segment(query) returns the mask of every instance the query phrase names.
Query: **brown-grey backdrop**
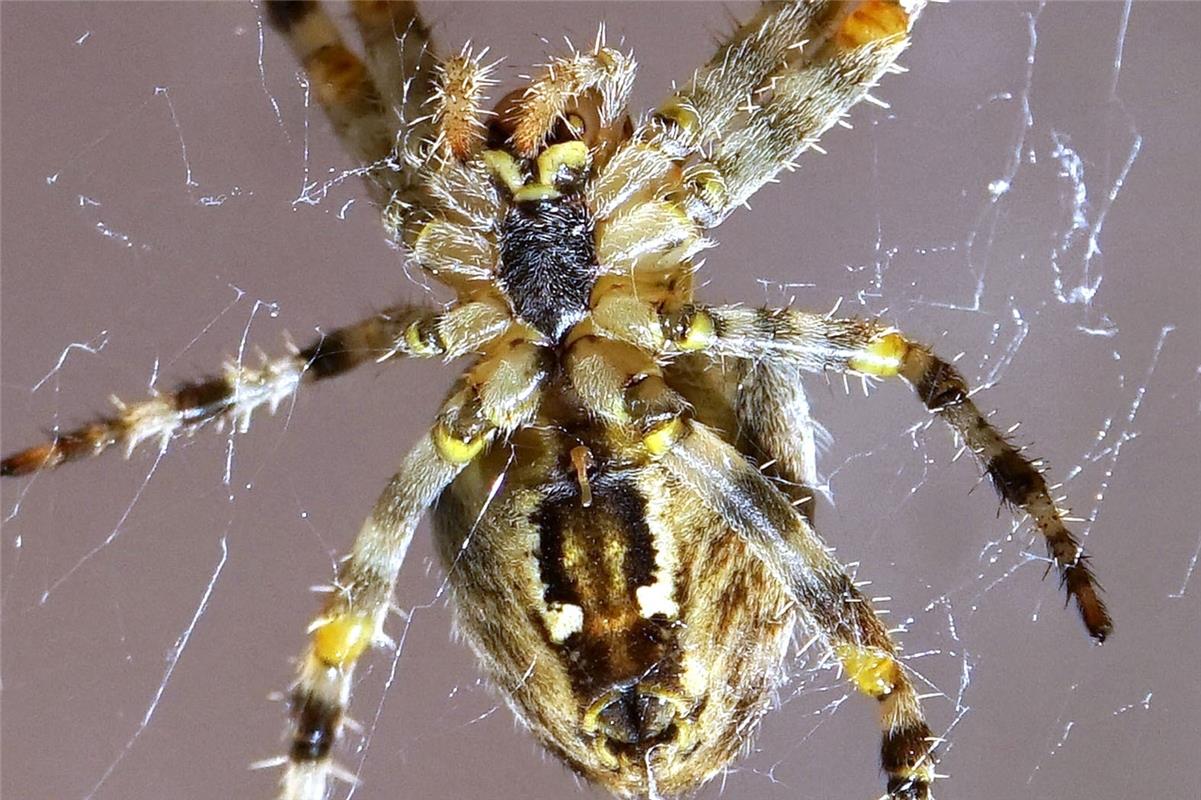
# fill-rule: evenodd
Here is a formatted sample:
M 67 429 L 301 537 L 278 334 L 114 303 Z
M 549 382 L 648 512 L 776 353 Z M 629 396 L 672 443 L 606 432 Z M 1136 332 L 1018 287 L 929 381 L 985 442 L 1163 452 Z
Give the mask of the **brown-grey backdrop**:
M 1113 641 L 1095 649 L 1010 524 L 968 462 L 949 464 L 955 447 L 901 386 L 845 397 L 841 381 L 812 381 L 814 399 L 833 437 L 822 466 L 834 498 L 818 514 L 824 534 L 888 602 L 914 667 L 944 693 L 926 702 L 935 729 L 948 732 L 942 798 L 1198 797 L 1200 576 L 1189 574 L 1198 543 L 1199 288 L 1198 159 L 1201 6 L 1136 2 L 1124 29 L 1122 4 L 958 4 L 931 8 L 919 26 L 905 76 L 890 76 L 879 92 L 893 110 L 864 107 L 815 154 L 720 229 L 704 273 L 710 299 L 781 302 L 883 315 L 955 356 L 971 380 L 996 382 L 982 400 L 1048 459 L 1081 514 L 1096 517 L 1087 540 L 1118 624 Z M 214 368 L 245 342 L 278 352 L 285 329 L 298 338 L 419 290 L 406 281 L 354 179 L 335 181 L 315 206 L 294 201 L 348 167 L 319 114 L 306 111 L 291 59 L 268 31 L 262 45 L 253 5 L 2 4 L 3 47 L 3 449 L 104 407 L 109 393 L 138 398 L 157 369 L 161 385 Z M 274 776 L 246 765 L 281 752 L 282 708 L 266 697 L 285 686 L 320 584 L 398 459 L 426 423 L 450 376 L 438 365 L 413 363 L 364 371 L 298 396 L 294 406 L 233 439 L 211 432 L 172 447 L 152 475 L 150 451 L 3 484 L 3 795 L 11 799 L 269 797 Z M 576 781 L 534 745 L 480 682 L 469 653 L 452 641 L 428 544 L 420 534 L 401 578 L 400 605 L 416 609 L 382 710 L 391 659 L 377 654 L 362 673 L 353 714 L 373 731 L 357 798 L 577 797 Z M 467 36 L 506 57 L 506 79 L 560 45 L 563 32 L 588 40 L 603 18 L 643 62 L 635 107 L 650 107 L 706 57 L 729 15 L 722 4 L 504 4 L 432 7 L 438 37 L 455 50 Z M 801 670 L 781 709 L 765 722 L 754 753 L 702 797 L 868 799 L 881 793 L 874 708 L 846 694 L 831 671 Z M 1058 300 L 1053 263 L 1060 264 L 1064 295 L 1082 284 L 1089 229 L 1102 223 L 1091 304 Z M 1109 201 L 1138 132 L 1142 146 L 1114 202 Z M 1077 166 L 1086 196 L 1075 216 Z

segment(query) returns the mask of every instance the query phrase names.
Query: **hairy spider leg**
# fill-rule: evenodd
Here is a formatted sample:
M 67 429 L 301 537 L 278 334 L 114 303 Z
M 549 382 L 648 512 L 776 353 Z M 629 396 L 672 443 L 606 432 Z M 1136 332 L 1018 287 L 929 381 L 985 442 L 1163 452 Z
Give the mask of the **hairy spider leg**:
M 927 799 L 934 774 L 931 750 L 934 740 L 923 717 L 916 691 L 897 657 L 896 647 L 870 604 L 830 554 L 826 545 L 772 482 L 746 460 L 740 452 L 701 424 L 687 421 L 671 449 L 660 460 L 701 502 L 716 510 L 732 530 L 736 531 L 799 603 L 814 630 L 823 636 L 857 690 L 880 701 L 883 736 L 881 756 L 891 798 L 915 800 Z
M 875 86 L 909 44 L 909 33 L 926 0 L 869 0 L 849 3 L 820 2 L 793 4 L 765 4 L 758 14 L 736 32 L 686 86 L 669 99 L 635 135 L 658 146 L 676 158 L 696 157 L 686 168 L 684 205 L 689 215 L 705 228 L 715 227 L 779 171 L 816 142 Z
M 62 464 L 99 455 L 115 445 L 123 449 L 127 457 L 142 443 L 150 439 L 163 445 L 176 435 L 192 433 L 208 423 L 234 422 L 242 432 L 248 428 L 252 414 L 264 405 L 272 411 L 304 384 L 339 376 L 364 363 L 379 363 L 399 356 L 451 358 L 479 349 L 504 331 L 512 319 L 506 310 L 483 302 L 466 304 L 444 312 L 418 305 L 399 305 L 323 334 L 305 348 L 263 362 L 259 367 L 228 361 L 221 374 L 191 381 L 146 400 L 128 404 L 114 398 L 117 412 L 64 432 L 57 432 L 46 442 L 6 456 L 0 464 L 0 476 L 14 476 L 52 469 Z
M 808 372 L 845 371 L 876 377 L 900 377 L 910 384 L 927 408 L 946 421 L 975 457 L 1005 503 L 1028 513 L 1046 544 L 1070 600 L 1074 600 L 1088 633 L 1100 643 L 1112 633 L 1112 623 L 1081 545 L 1065 525 L 1064 512 L 1057 507 L 1041 471 L 983 416 L 970 397 L 966 382 L 952 366 L 921 345 L 911 342 L 893 329 L 873 321 L 841 319 L 790 309 L 750 309 L 731 306 L 709 307 L 691 307 L 665 323 L 676 341 L 704 340 L 704 350 L 714 358 L 786 359 Z
M 279 800 L 321 800 L 327 796 L 327 780 L 336 772 L 331 753 L 341 737 L 356 662 L 370 646 L 388 642 L 382 627 L 391 604 L 397 577 L 417 523 L 452 480 L 487 448 L 533 419 L 540 400 L 540 387 L 546 375 L 545 352 L 530 343 L 512 340 L 501 343 L 463 377 L 460 387 L 444 405 L 432 430 L 417 443 L 379 498 L 342 565 L 324 609 L 309 627 L 310 643 L 302 657 L 297 678 L 290 695 L 292 724 L 291 743 L 280 787 Z
M 366 52 L 366 63 L 346 46 L 337 27 L 320 3 L 309 0 L 277 0 L 265 3 L 266 19 L 284 37 L 308 77 L 315 99 L 324 110 L 345 150 L 366 167 L 367 184 L 375 200 L 386 203 L 392 191 L 410 190 L 425 154 L 420 151 L 432 128 L 424 104 L 434 95 L 435 59 L 426 29 L 412 3 L 354 2 L 354 15 Z

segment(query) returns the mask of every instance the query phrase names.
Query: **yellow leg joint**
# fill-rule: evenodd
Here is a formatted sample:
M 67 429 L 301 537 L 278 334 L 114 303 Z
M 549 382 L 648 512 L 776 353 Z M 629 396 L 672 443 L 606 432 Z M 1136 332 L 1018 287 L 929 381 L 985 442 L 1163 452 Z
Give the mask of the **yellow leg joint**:
M 445 351 L 439 345 L 435 338 L 425 334 L 422 330 L 421 321 L 411 323 L 405 330 L 404 335 L 405 347 L 411 355 L 419 357 L 428 357 L 440 355 Z
M 846 17 L 836 36 L 837 44 L 843 49 L 855 49 L 883 38 L 905 34 L 909 28 L 909 17 L 907 13 L 896 0 L 872 0 L 863 3 Z
M 893 377 L 899 374 L 911 347 L 908 341 L 898 333 L 892 332 L 879 337 L 849 360 L 848 365 L 851 370 L 878 377 Z
M 676 343 L 679 348 L 684 351 L 696 351 L 705 349 L 711 345 L 715 337 L 715 325 L 713 319 L 707 312 L 697 311 L 689 322 L 684 334 Z
M 658 115 L 673 122 L 690 135 L 698 133 L 700 128 L 700 121 L 694 110 L 680 102 L 679 98 L 673 98 L 657 110 Z
M 469 463 L 483 450 L 487 438 L 485 434 L 480 434 L 472 437 L 464 438 L 455 435 L 442 423 L 438 423 L 432 433 L 433 442 L 440 456 L 450 464 L 460 465 Z
M 698 188 L 703 198 L 725 198 L 728 194 L 725 179 L 717 168 L 707 164 L 699 164 L 689 168 L 685 174 L 685 180 L 690 182 Z
M 892 655 L 878 648 L 867 648 L 846 644 L 835 646 L 835 652 L 842 663 L 850 679 L 861 693 L 878 698 L 882 697 L 892 692 L 900 678 L 900 667 Z
M 512 194 L 517 202 L 523 202 L 556 199 L 561 196 L 561 192 L 552 185 L 540 183 L 536 183 L 523 186 Z
M 650 455 L 657 458 L 667 452 L 682 438 L 686 431 L 685 423 L 677 417 L 654 426 L 643 438 L 643 443 Z
M 371 618 L 362 614 L 345 614 L 326 619 L 319 619 L 312 630 L 313 655 L 325 665 L 341 669 L 356 661 L 370 644 L 374 636 L 375 624 Z

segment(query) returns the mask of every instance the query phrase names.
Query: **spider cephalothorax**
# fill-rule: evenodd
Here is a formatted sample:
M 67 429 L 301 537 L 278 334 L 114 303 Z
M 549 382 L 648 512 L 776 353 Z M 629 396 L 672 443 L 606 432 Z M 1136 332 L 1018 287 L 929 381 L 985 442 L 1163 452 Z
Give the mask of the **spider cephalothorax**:
M 859 691 L 879 701 L 889 796 L 925 799 L 933 780 L 932 739 L 911 681 L 876 613 L 813 530 L 814 428 L 800 382 L 802 373 L 832 371 L 907 380 L 925 406 L 952 426 L 1007 503 L 1032 517 L 1091 635 L 1102 641 L 1112 626 L 1081 551 L 1038 470 L 980 414 L 955 368 L 885 324 L 792 310 L 698 304 L 693 296 L 694 256 L 710 244 L 706 235 L 863 97 L 903 52 L 923 0 L 765 4 L 673 97 L 634 123 L 626 109 L 635 62 L 603 43 L 552 61 L 528 84 L 485 111 L 491 70 L 468 50 L 439 61 L 412 3 L 354 3 L 365 58 L 348 51 L 337 28 L 316 2 L 268 3 L 268 17 L 299 57 L 337 133 L 361 162 L 389 234 L 405 244 L 412 265 L 455 293 L 448 307 L 398 306 L 330 333 L 303 349 L 254 369 L 241 364 L 4 459 L 3 474 L 21 474 L 227 418 L 244 424 L 259 405 L 274 405 L 304 383 L 338 376 L 360 363 L 401 357 L 475 357 L 368 516 L 316 620 L 291 695 L 291 740 L 281 792 L 283 800 L 323 799 L 344 724 L 355 665 L 370 645 L 385 641 L 384 620 L 412 532 L 429 509 L 465 636 L 522 721 L 574 770 L 623 797 L 687 794 L 731 762 L 770 703 L 795 621 L 810 624 Z

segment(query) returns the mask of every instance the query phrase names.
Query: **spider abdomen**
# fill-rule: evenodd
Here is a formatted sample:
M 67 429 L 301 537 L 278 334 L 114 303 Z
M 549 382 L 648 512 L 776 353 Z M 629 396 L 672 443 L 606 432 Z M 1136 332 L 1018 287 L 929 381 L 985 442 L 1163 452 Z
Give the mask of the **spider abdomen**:
M 784 675 L 783 660 L 790 638 L 796 603 L 736 535 L 731 535 L 713 509 L 699 503 L 651 459 L 628 463 L 617 454 L 620 432 L 590 422 L 565 421 L 558 427 L 526 428 L 470 465 L 440 497 L 434 511 L 436 540 L 456 602 L 459 629 L 519 715 L 541 741 L 575 771 L 622 797 L 679 796 L 691 792 L 731 761 L 744 746 Z M 581 479 L 572 451 L 585 446 L 595 457 Z

